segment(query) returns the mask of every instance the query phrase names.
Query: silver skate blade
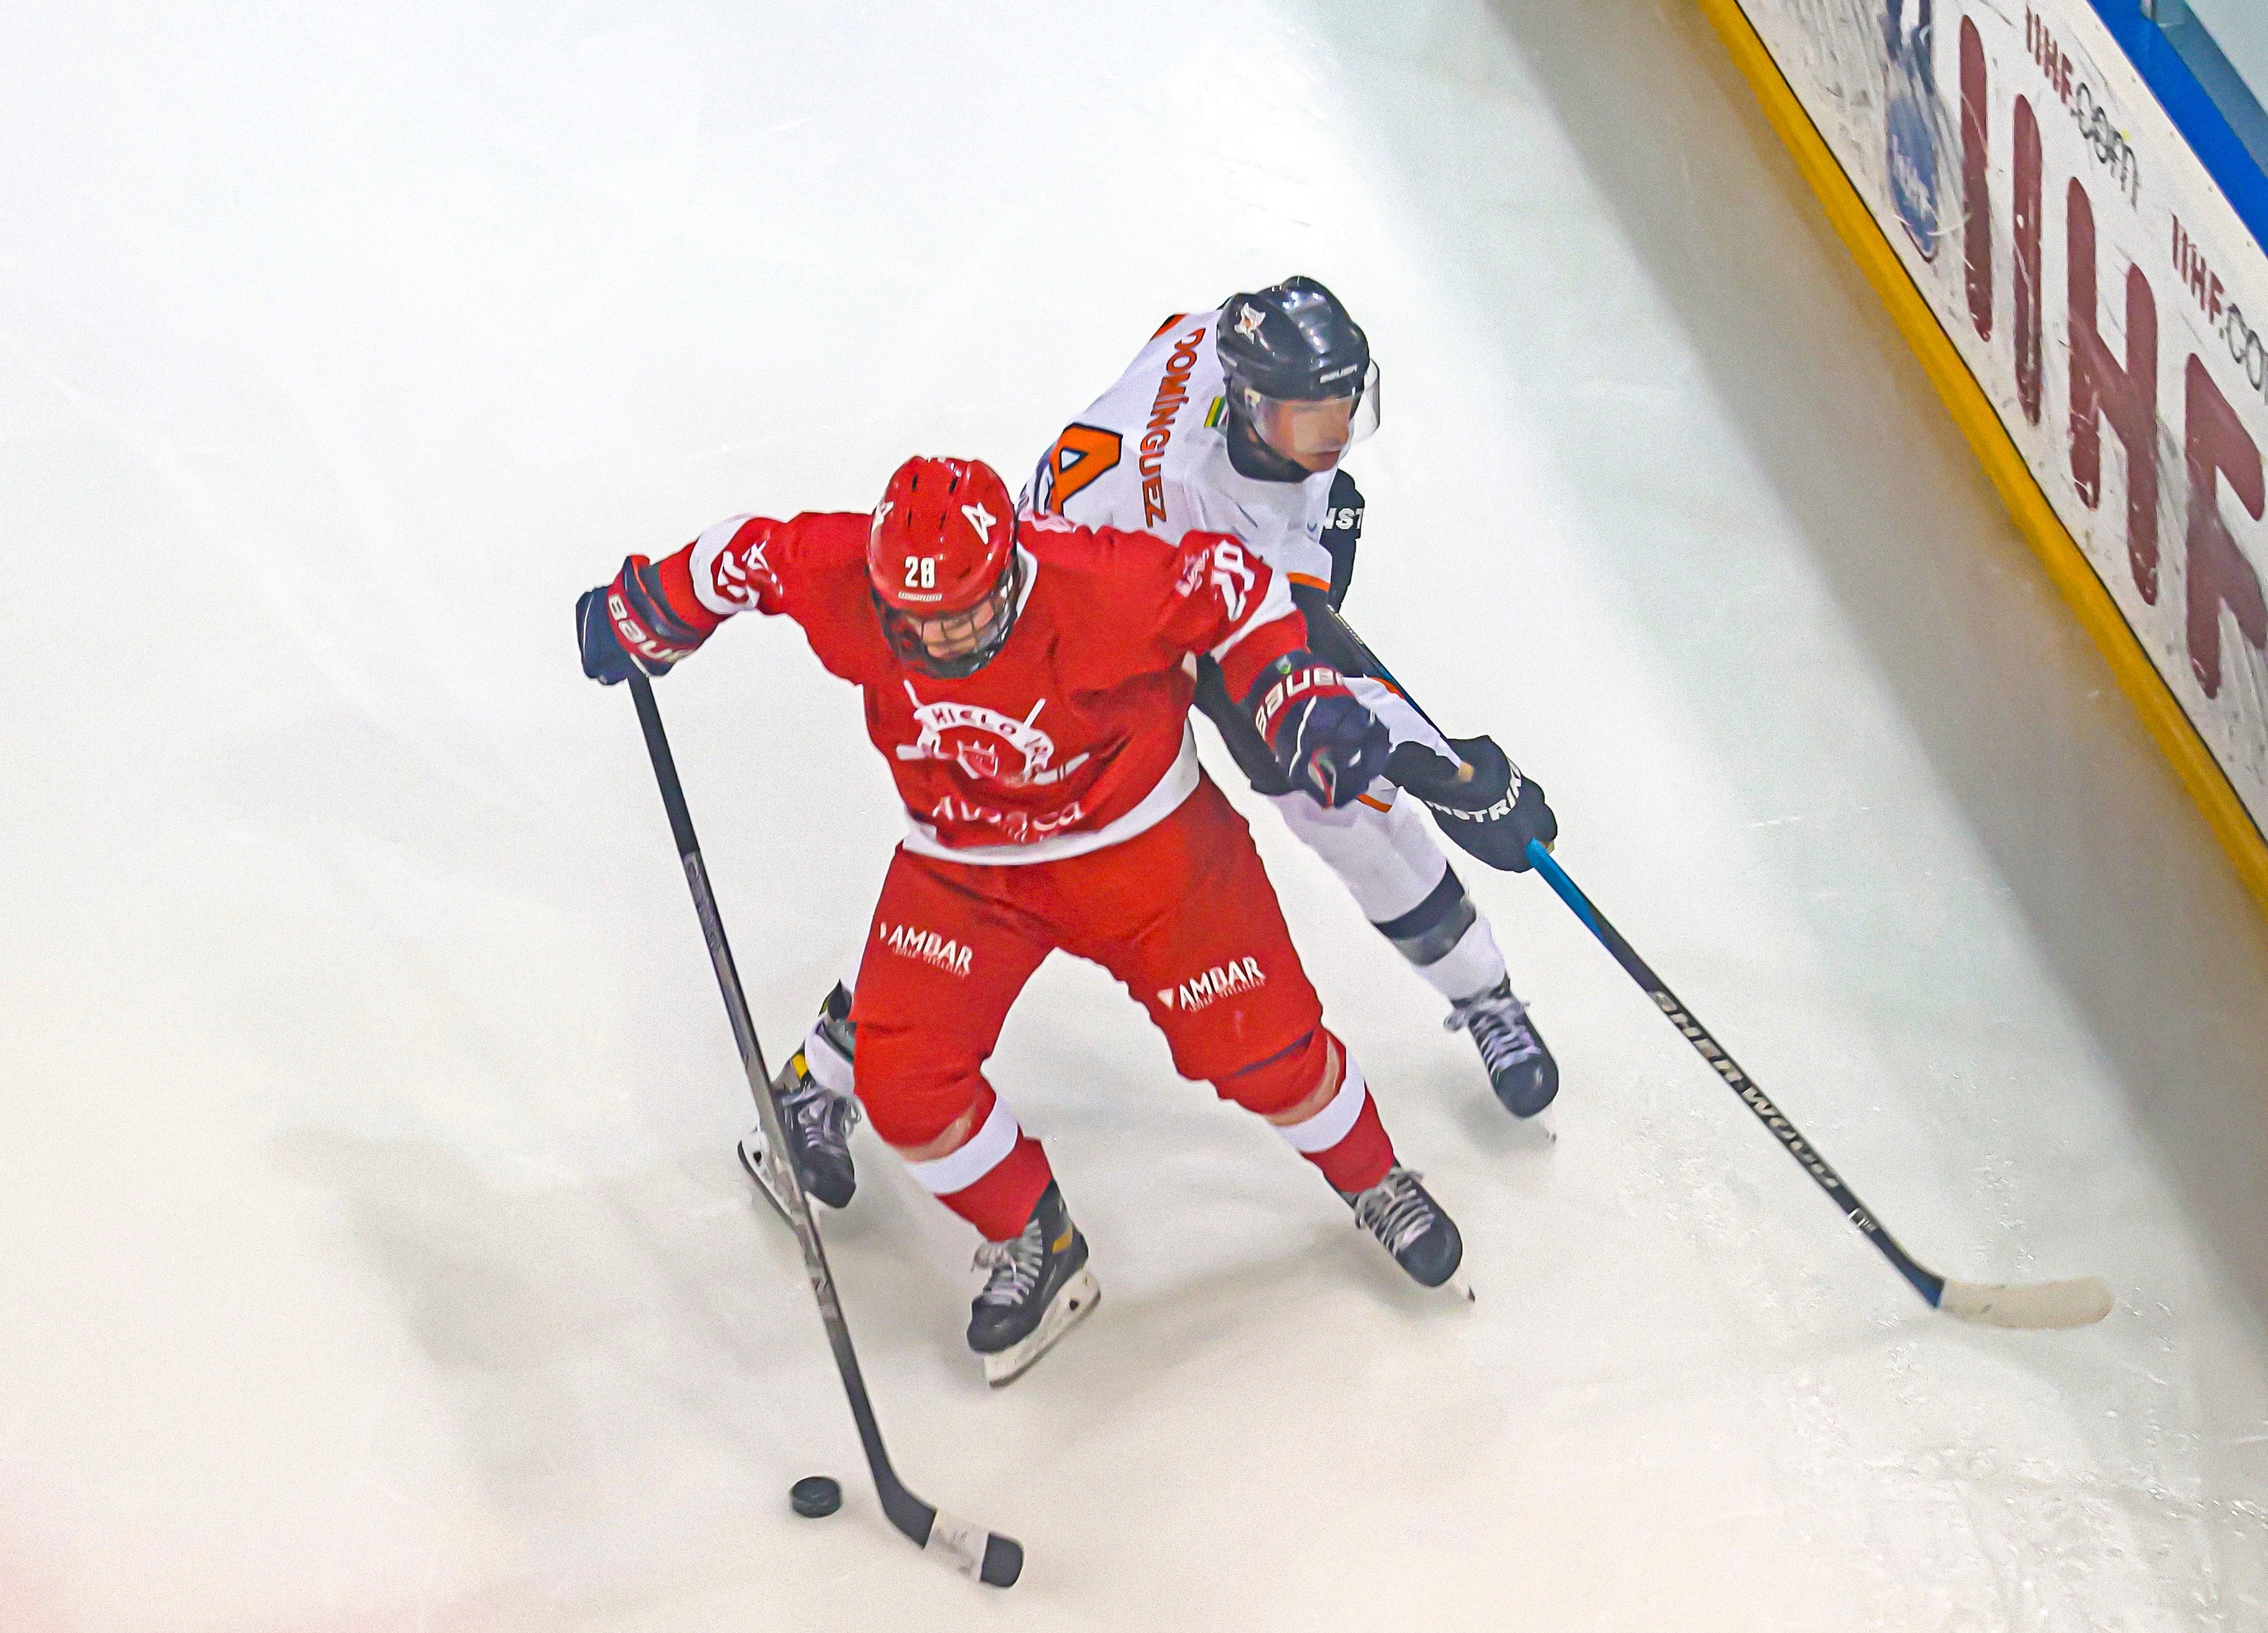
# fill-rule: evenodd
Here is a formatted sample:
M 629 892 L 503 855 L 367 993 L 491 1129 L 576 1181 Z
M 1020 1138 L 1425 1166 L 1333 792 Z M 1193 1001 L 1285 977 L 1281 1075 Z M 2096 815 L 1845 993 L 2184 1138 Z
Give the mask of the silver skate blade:
M 2007 1328 L 2045 1330 L 2067 1329 L 2099 1322 L 2110 1312 L 2115 1301 L 2108 1284 L 2100 1278 L 2090 1276 L 2057 1282 L 2009 1286 L 1944 1282 L 1938 1309 L 1968 1323 Z
M 1442 1290 L 1453 1296 L 1461 1303 L 1470 1304 L 1476 1302 L 1476 1296 L 1462 1267 L 1458 1271 L 1454 1272 L 1443 1285 Z
M 750 1135 L 743 1137 L 736 1149 L 741 1165 L 762 1195 L 784 1223 L 792 1223 L 792 1218 L 781 1193 L 770 1174 L 770 1162 L 753 1131 Z
M 1551 1106 L 1547 1106 L 1530 1117 L 1521 1120 L 1519 1126 L 1529 1131 L 1532 1138 L 1546 1145 L 1557 1143 L 1558 1135 Z
M 1090 1268 L 1083 1267 L 1060 1288 L 1032 1334 L 1009 1349 L 983 1356 L 987 1384 L 995 1389 L 1005 1385 L 1027 1370 L 1100 1303 L 1100 1287 Z

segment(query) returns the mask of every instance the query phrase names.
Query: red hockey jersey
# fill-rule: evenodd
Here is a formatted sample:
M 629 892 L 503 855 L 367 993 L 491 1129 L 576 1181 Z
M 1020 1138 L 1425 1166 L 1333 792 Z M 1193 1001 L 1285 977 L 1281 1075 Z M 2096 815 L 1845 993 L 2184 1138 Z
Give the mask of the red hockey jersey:
M 750 609 L 794 618 L 827 669 L 862 688 L 869 736 L 888 762 L 909 819 L 909 848 L 965 862 L 1027 863 L 1082 853 L 1132 838 L 1171 813 L 1197 786 L 1198 764 L 1187 716 L 1194 694 L 1189 656 L 1208 652 L 1220 661 L 1231 696 L 1242 696 L 1264 667 L 1307 639 L 1285 579 L 1227 535 L 1190 532 L 1174 545 L 1145 534 L 1079 527 L 1051 517 L 1020 518 L 1018 544 L 1026 576 L 1016 623 L 999 654 L 971 676 L 941 679 L 899 659 L 882 635 L 866 573 L 867 514 L 809 513 L 789 521 L 732 517 L 659 565 L 665 593 L 680 616 L 704 634 L 730 615 Z

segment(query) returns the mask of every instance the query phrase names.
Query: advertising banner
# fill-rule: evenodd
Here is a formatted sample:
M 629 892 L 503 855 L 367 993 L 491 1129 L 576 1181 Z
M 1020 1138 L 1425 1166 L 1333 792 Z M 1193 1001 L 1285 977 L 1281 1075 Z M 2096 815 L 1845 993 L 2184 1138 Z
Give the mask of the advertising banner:
M 1986 397 L 2046 497 L 2258 829 L 2268 828 L 2268 541 L 2262 451 L 2268 448 L 2268 259 L 2086 0 L 1736 0 Z

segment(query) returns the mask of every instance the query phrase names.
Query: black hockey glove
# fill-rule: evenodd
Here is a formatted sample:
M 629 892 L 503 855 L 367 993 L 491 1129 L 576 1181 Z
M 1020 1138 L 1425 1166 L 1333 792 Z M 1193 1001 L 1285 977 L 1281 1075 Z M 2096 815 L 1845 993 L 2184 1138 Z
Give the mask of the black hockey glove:
M 1408 742 L 1395 747 L 1388 759 L 1387 775 L 1431 809 L 1442 832 L 1468 853 L 1498 870 L 1521 872 L 1533 867 L 1525 851 L 1529 839 L 1542 839 L 1548 850 L 1557 839 L 1557 824 L 1539 784 L 1523 776 L 1489 737 L 1449 740 L 1470 772 L 1468 776 L 1422 744 Z

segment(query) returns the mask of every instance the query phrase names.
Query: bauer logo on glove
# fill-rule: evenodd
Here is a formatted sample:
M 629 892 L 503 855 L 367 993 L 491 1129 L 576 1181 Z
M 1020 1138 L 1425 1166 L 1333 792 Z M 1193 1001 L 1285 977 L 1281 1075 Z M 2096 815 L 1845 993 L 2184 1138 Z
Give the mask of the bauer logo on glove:
M 657 678 L 699 647 L 710 633 L 674 612 L 656 565 L 643 556 L 628 557 L 615 581 L 583 594 L 578 603 L 578 624 L 584 671 L 587 676 L 609 686 L 629 678 L 634 665 Z
M 1303 648 L 1281 656 L 1256 681 L 1245 701 L 1249 716 L 1291 786 L 1328 808 L 1340 808 L 1358 798 L 1385 769 L 1391 744 L 1388 731 L 1351 692 L 1339 671 Z

